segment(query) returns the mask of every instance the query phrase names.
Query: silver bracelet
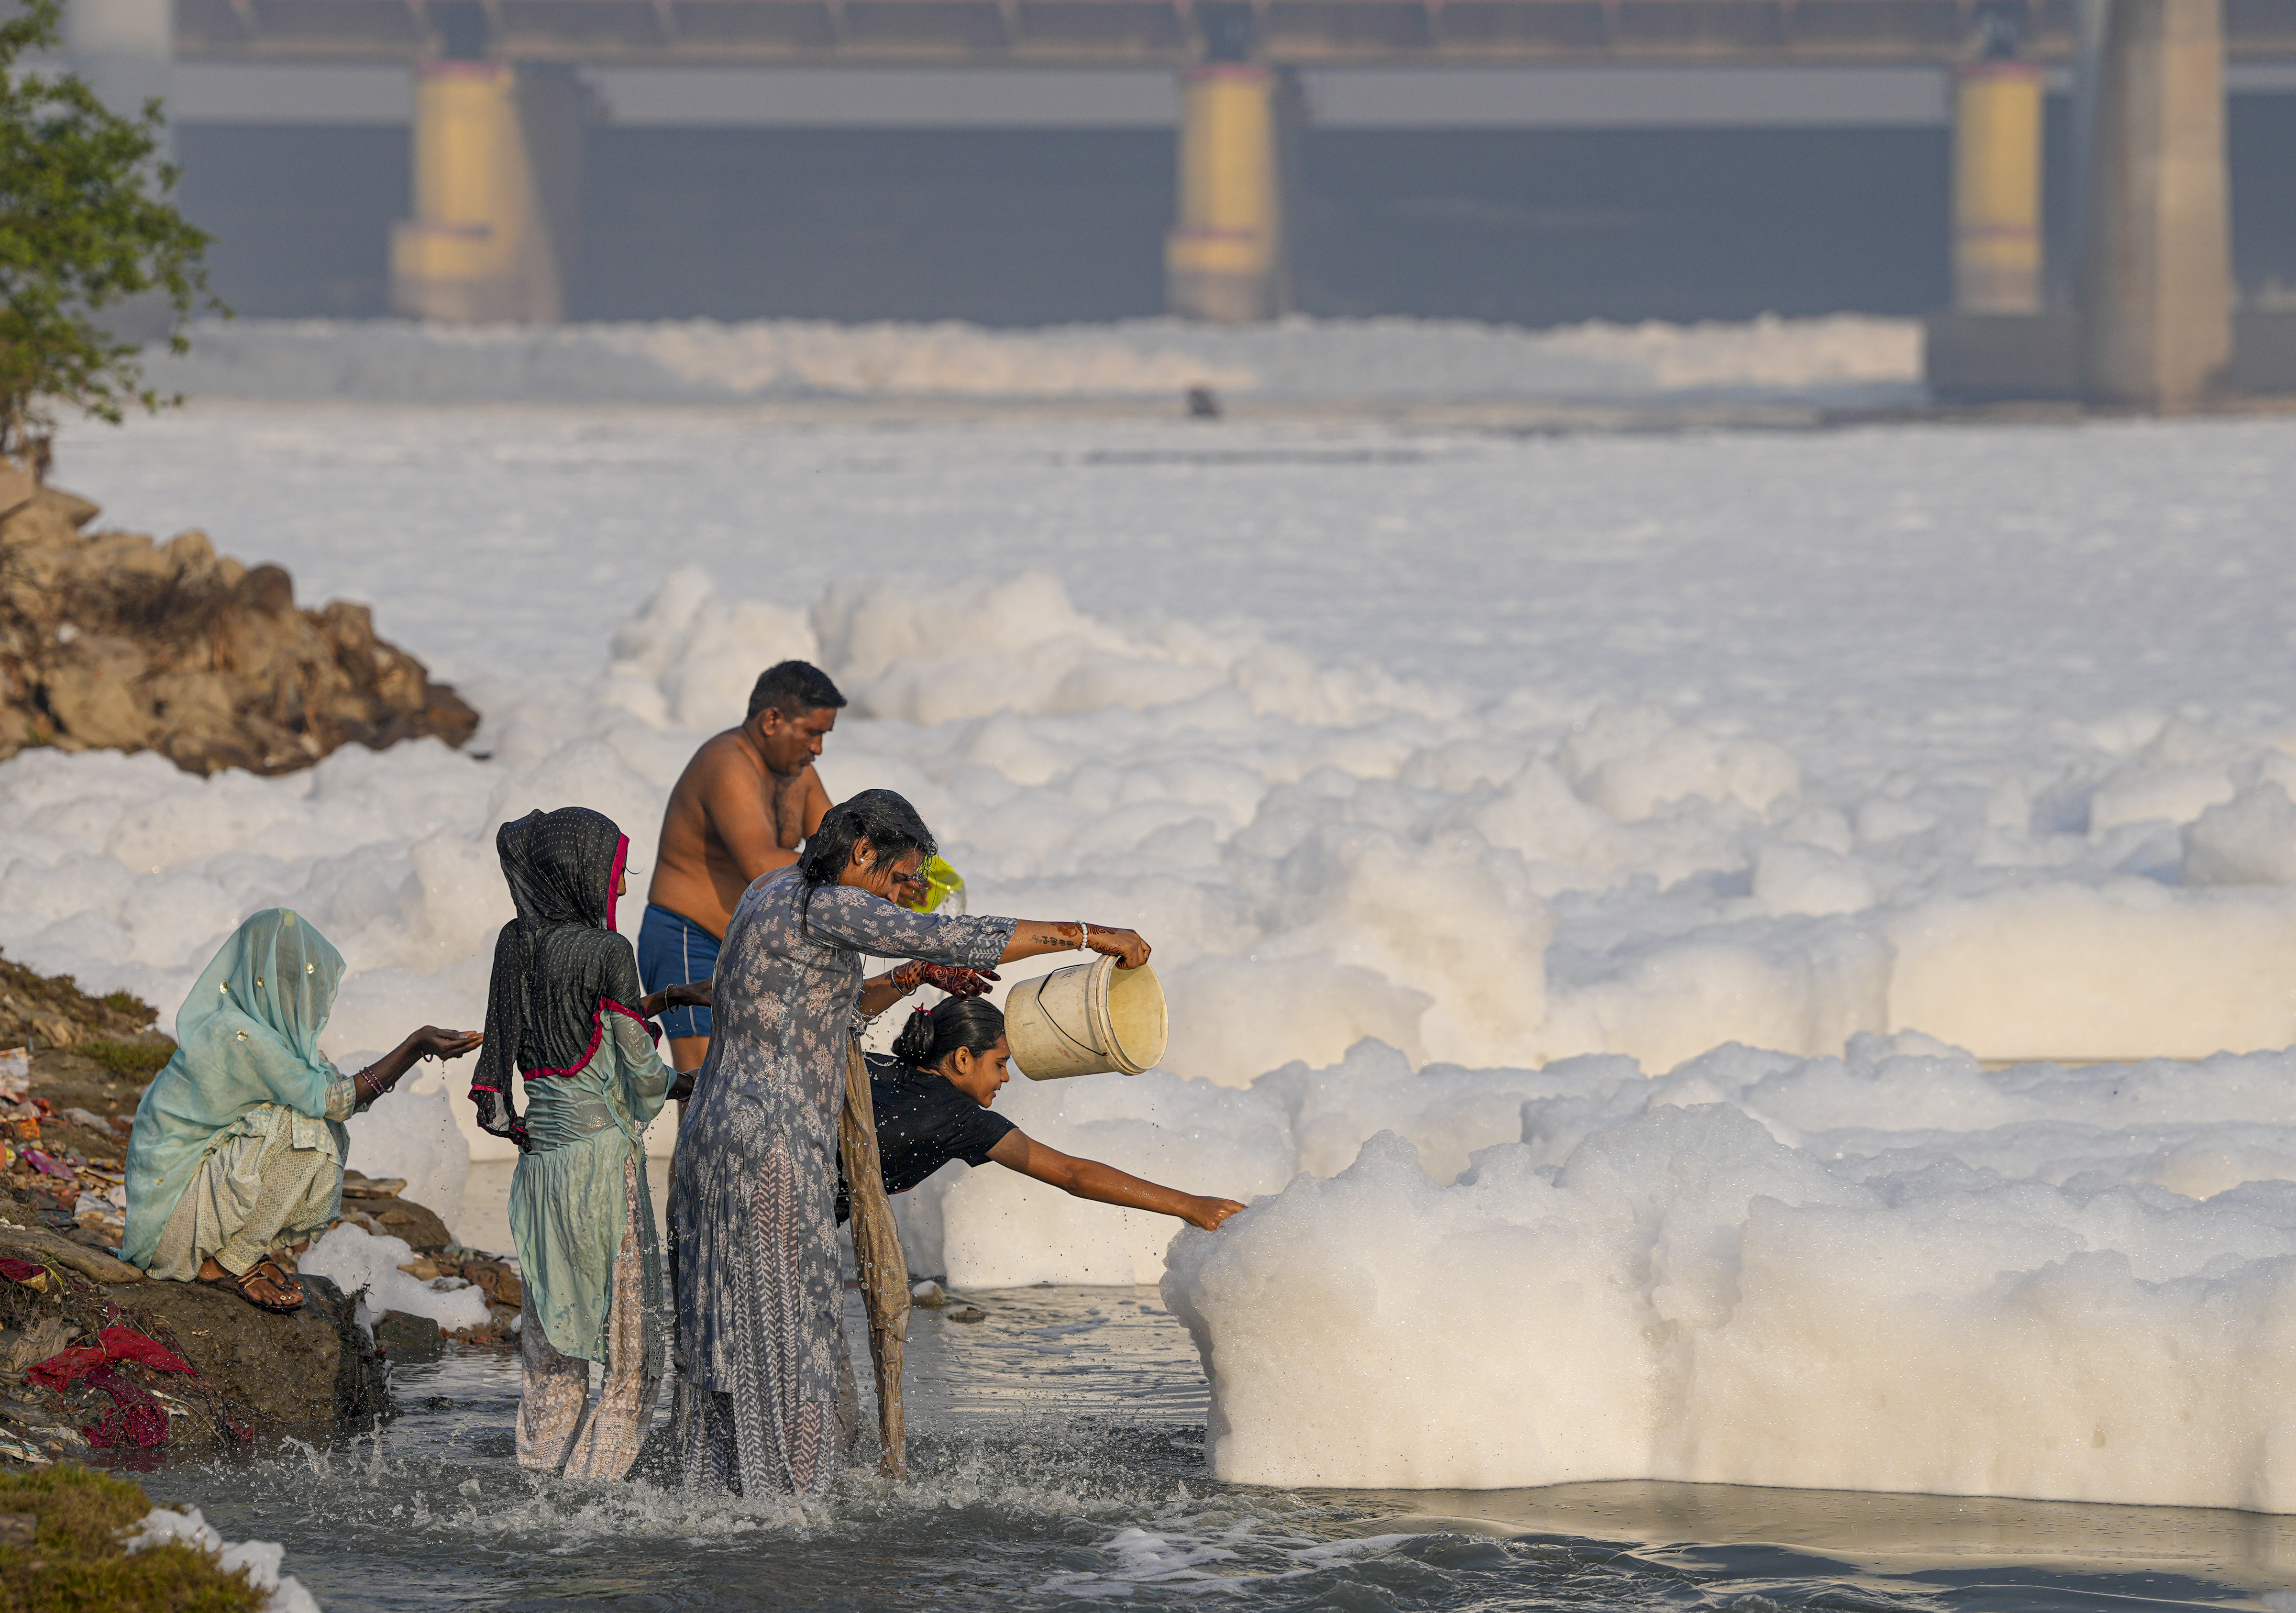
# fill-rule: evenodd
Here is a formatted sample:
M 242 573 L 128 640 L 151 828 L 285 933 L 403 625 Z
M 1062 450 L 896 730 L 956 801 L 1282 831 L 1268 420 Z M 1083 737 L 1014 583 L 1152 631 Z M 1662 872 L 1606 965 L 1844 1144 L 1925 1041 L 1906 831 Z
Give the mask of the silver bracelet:
M 1079 920 L 1080 938 L 1078 944 L 1078 950 L 1089 950 L 1089 924 Z

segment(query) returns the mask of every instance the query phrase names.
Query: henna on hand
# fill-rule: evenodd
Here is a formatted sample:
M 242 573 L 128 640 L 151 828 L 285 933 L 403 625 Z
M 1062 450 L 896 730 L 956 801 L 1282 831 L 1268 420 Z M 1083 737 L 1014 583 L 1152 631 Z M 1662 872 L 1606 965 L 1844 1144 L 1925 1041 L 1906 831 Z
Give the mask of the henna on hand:
M 917 963 L 910 966 L 920 970 L 922 981 L 955 998 L 970 998 L 986 995 L 994 984 L 1002 978 L 994 970 L 980 970 L 934 963 Z

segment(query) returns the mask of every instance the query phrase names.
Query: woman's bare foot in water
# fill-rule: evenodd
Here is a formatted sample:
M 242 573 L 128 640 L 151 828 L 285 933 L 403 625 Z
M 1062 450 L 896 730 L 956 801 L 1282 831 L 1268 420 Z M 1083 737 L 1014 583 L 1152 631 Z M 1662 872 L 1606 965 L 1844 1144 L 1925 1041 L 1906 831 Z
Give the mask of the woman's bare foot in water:
M 275 1314 L 286 1314 L 300 1308 L 305 1300 L 300 1286 L 271 1259 L 261 1260 L 242 1275 L 234 1275 L 211 1256 L 203 1260 L 197 1274 L 197 1281 L 234 1294 L 259 1308 Z

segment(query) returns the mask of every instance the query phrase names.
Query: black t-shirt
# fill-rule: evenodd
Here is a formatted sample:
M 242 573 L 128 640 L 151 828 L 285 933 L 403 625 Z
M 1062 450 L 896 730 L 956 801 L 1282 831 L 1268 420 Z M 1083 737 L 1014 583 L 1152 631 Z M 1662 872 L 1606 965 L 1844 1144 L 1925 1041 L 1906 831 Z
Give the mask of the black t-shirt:
M 884 1055 L 870 1054 L 865 1058 L 869 1072 L 883 1182 L 888 1193 L 900 1193 L 916 1185 L 954 1159 L 976 1167 L 988 1162 L 990 1150 L 1016 1126 L 955 1088 L 944 1076 Z M 849 1191 L 841 1164 L 834 1212 L 839 1224 L 849 1216 Z

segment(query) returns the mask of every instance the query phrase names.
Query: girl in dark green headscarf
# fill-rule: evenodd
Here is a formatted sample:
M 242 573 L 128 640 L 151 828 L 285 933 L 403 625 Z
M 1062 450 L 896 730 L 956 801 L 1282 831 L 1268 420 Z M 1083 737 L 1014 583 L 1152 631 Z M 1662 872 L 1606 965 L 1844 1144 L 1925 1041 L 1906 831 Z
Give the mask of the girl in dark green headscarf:
M 348 1138 L 343 1122 L 389 1089 L 422 1057 L 455 1058 L 479 1046 L 480 1036 L 424 1026 L 383 1059 L 352 1077 L 340 1073 L 317 1047 L 346 967 L 339 951 L 296 913 L 275 908 L 244 921 L 203 972 L 176 1018 L 177 1052 L 146 1091 L 137 1109 L 127 1160 L 127 1224 L 123 1257 L 157 1278 L 209 1282 L 272 1311 L 291 1311 L 302 1305 L 301 1287 L 277 1260 L 278 1251 L 322 1230 L 337 1216 Z

